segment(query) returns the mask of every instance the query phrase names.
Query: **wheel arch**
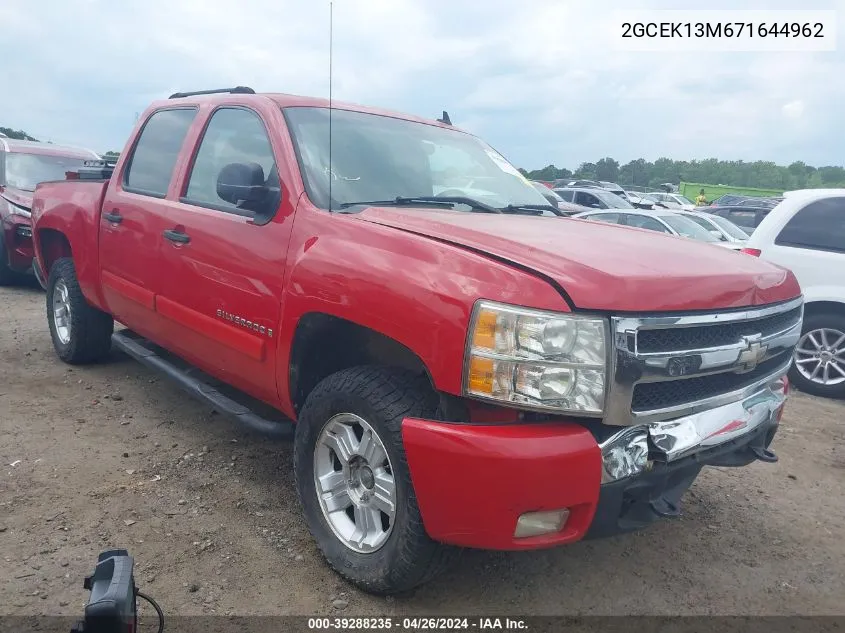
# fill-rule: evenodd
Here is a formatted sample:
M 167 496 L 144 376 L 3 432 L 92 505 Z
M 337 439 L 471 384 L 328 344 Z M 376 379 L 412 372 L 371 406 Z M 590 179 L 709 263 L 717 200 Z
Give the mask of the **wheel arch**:
M 824 299 L 817 300 L 809 300 L 805 302 L 804 309 L 804 314 L 805 320 L 809 315 L 828 314 L 835 314 L 845 316 L 845 301 L 830 300 Z
M 309 312 L 300 317 L 293 335 L 288 372 L 290 401 L 298 414 L 308 395 L 320 381 L 332 374 L 358 365 L 382 365 L 386 367 L 397 367 L 426 375 L 429 383 L 435 389 L 431 372 L 419 355 L 397 340 L 366 326 L 324 312 Z
M 45 278 L 49 278 L 50 271 L 55 261 L 63 257 L 73 258 L 73 252 L 70 241 L 66 235 L 61 231 L 53 228 L 43 228 L 38 231 L 37 236 L 38 247 L 36 251 L 39 255 L 42 268 Z

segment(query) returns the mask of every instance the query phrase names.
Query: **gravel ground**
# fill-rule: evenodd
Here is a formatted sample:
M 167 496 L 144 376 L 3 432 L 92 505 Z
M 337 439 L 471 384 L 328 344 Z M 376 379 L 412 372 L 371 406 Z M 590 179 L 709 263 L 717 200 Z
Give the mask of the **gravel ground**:
M 407 596 L 386 599 L 365 595 L 338 579 L 322 562 L 305 528 L 295 496 L 289 445 L 252 436 L 131 360 L 116 353 L 108 363 L 76 369 L 60 363 L 53 352 L 44 316 L 44 295 L 38 288 L 0 288 L 0 614 L 80 615 L 88 595 L 80 586 L 102 549 L 126 546 L 135 557 L 137 582 L 141 590 L 155 597 L 168 614 L 303 614 L 394 615 L 428 613 L 571 615 L 604 614 L 845 614 L 845 404 L 793 394 L 774 447 L 781 459 L 776 465 L 758 463 L 746 469 L 706 469 L 685 499 L 684 516 L 631 535 L 540 552 L 515 554 L 467 551 L 453 572 Z

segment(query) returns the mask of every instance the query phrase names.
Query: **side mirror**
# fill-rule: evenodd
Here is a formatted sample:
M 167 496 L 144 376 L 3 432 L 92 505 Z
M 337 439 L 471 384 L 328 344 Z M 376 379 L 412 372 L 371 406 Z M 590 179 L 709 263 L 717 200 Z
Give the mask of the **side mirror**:
M 218 197 L 227 202 L 249 211 L 257 211 L 267 196 L 268 192 L 262 166 L 256 163 L 232 163 L 223 167 L 217 176 L 216 190 Z

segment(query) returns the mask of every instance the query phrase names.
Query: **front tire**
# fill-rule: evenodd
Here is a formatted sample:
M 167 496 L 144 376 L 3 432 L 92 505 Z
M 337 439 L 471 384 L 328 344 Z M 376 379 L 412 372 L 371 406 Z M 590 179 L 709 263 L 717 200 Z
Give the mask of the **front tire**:
M 845 397 L 845 315 L 834 313 L 820 313 L 811 315 L 805 318 L 802 330 L 802 335 L 798 343 L 789 375 L 791 381 L 801 391 L 822 397 L 839 398 Z
M 79 286 L 73 261 L 69 258 L 60 258 L 53 264 L 48 278 L 46 296 L 47 316 L 51 336 L 56 353 L 65 362 L 72 364 L 81 364 L 94 362 L 106 356 L 110 350 L 114 324 L 113 317 L 89 305 Z
M 336 373 L 323 380 L 309 395 L 298 419 L 294 447 L 294 467 L 299 496 L 307 524 L 327 562 L 338 573 L 367 592 L 383 595 L 406 592 L 428 581 L 446 568 L 458 550 L 435 542 L 426 534 L 415 495 L 401 437 L 401 424 L 405 417 L 433 417 L 437 408 L 438 398 L 425 377 L 402 370 L 380 367 L 356 367 Z

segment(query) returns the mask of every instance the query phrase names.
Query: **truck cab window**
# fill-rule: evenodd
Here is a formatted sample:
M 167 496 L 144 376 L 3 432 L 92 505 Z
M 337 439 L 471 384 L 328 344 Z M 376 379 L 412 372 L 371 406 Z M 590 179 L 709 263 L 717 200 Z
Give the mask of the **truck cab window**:
M 182 108 L 162 110 L 153 113 L 145 124 L 128 163 L 124 178 L 124 188 L 131 192 L 161 197 L 166 195 L 177 159 L 188 130 L 196 115 L 196 109 Z
M 183 202 L 228 211 L 240 211 L 238 206 L 220 198 L 217 193 L 217 178 L 223 168 L 231 163 L 255 163 L 261 166 L 271 199 L 266 202 L 267 208 L 277 208 L 280 202 L 280 182 L 274 154 L 264 124 L 255 112 L 242 108 L 221 108 L 213 114 L 204 133 L 194 161 Z

